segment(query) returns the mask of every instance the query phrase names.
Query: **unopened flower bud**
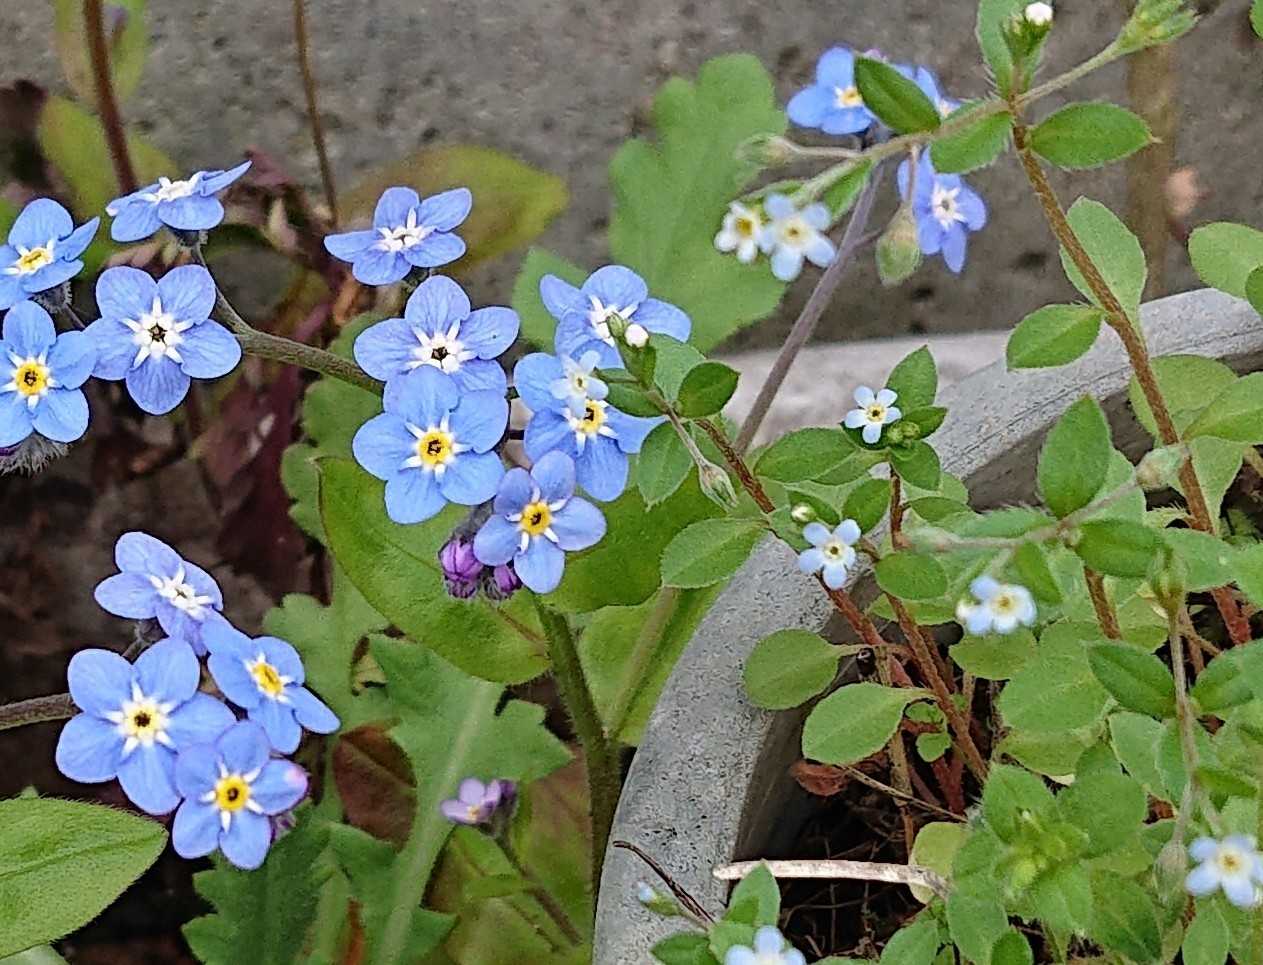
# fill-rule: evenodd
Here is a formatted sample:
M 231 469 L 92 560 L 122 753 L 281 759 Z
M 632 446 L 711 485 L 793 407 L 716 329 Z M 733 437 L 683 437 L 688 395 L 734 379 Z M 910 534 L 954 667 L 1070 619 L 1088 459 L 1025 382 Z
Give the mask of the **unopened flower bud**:
M 1169 446 L 1155 449 L 1145 455 L 1135 470 L 1137 483 L 1145 490 L 1150 492 L 1169 488 L 1174 482 L 1187 456 L 1183 446 Z
M 1121 53 L 1132 53 L 1145 48 L 1174 40 L 1192 28 L 1197 20 L 1195 14 L 1185 6 L 1184 0 L 1139 0 L 1134 9 L 1131 16 L 1120 32 L 1116 44 Z
M 772 167 L 786 164 L 793 160 L 795 153 L 793 145 L 784 137 L 777 135 L 760 134 L 747 139 L 736 148 L 737 160 L 763 167 Z
M 620 314 L 616 313 L 612 313 L 606 317 L 606 324 L 611 336 L 616 339 L 624 339 L 628 328 L 628 321 Z
M 808 504 L 804 503 L 799 503 L 792 508 L 790 514 L 792 520 L 800 525 L 805 525 L 814 521 L 817 519 L 817 514 L 814 508 Z
M 910 205 L 905 203 L 900 207 L 877 243 L 876 259 L 879 276 L 884 285 L 891 286 L 899 284 L 915 272 L 922 259 L 922 253 L 918 239 L 918 230 L 915 216 Z
M 507 600 L 523 585 L 514 568 L 512 562 L 494 567 L 484 582 L 483 590 L 486 596 L 495 601 Z
M 472 541 L 455 535 L 439 551 L 439 560 L 446 588 L 450 595 L 459 599 L 469 599 L 476 594 L 484 567 L 474 554 Z
M 627 326 L 623 336 L 626 343 L 633 348 L 643 348 L 648 343 L 649 337 L 648 331 L 642 326 L 633 322 Z
M 1025 20 L 1033 26 L 1042 27 L 1051 25 L 1054 16 L 1054 12 L 1051 4 L 1044 2 L 1034 2 L 1027 5 L 1023 15 Z
M 698 463 L 699 481 L 702 490 L 705 495 L 718 505 L 727 510 L 735 509 L 738 504 L 738 500 L 735 490 L 727 473 L 720 467 L 706 460 Z

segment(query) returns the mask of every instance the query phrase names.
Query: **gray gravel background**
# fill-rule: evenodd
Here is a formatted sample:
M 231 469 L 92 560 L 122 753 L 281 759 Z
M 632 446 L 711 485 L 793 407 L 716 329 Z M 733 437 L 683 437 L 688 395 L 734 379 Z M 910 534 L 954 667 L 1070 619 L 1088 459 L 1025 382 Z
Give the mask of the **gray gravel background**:
M 512 4 L 496 0 L 309 0 L 309 21 L 335 173 L 343 186 L 371 167 L 430 143 L 477 142 L 507 150 L 566 179 L 573 205 L 550 229 L 542 243 L 585 265 L 602 264 L 609 199 L 605 164 L 619 144 L 641 125 L 655 87 L 670 73 L 692 74 L 704 59 L 729 51 L 753 50 L 776 76 L 784 98 L 809 77 L 819 52 L 834 42 L 881 47 L 893 57 L 929 64 L 957 97 L 981 94 L 986 88 L 972 33 L 975 4 L 966 0 L 801 0 L 533 0 Z M 277 155 L 313 188 L 318 183 L 291 36 L 291 6 L 283 0 L 150 0 L 152 48 L 142 88 L 125 106 L 125 113 L 165 151 L 191 167 L 221 166 L 252 144 Z M 882 291 L 870 265 L 859 270 L 822 325 L 822 336 L 833 340 L 1006 327 L 1040 304 L 1068 295 L 1051 242 L 1012 160 L 973 178 L 991 205 L 993 221 L 973 243 L 965 277 L 956 280 L 934 259 L 910 283 L 894 291 Z M 1263 124 L 1263 47 L 1244 30 L 1246 0 L 1225 0 L 1179 48 L 1182 126 L 1176 149 L 1179 163 L 1196 166 L 1207 195 L 1194 218 L 1263 222 L 1263 169 L 1258 160 Z M 61 90 L 65 88 L 49 37 L 52 4 L 0 2 L 0 84 L 24 77 Z M 1070 66 L 1105 44 L 1122 20 L 1119 0 L 1061 0 L 1050 56 L 1053 70 Z M 1123 203 L 1121 170 L 1062 180 L 1064 200 L 1088 193 L 1118 208 Z M 511 256 L 478 276 L 478 300 L 506 299 L 519 257 Z M 1124 71 L 1115 65 L 1079 85 L 1075 97 L 1124 97 Z M 791 320 L 781 316 L 742 338 L 742 347 L 777 344 Z M 1171 246 L 1171 287 L 1178 290 L 1196 283 L 1177 244 Z M 795 292 L 782 315 L 789 316 L 802 293 Z

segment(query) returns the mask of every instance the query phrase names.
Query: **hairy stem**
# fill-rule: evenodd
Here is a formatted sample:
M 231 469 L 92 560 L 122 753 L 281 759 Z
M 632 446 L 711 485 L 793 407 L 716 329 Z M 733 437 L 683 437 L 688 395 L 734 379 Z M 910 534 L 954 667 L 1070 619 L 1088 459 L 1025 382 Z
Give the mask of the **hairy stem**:
M 746 452 L 762 424 L 799 353 L 810 340 L 825 310 L 832 301 L 858 250 L 868 222 L 881 180 L 881 168 L 876 168 L 871 173 L 857 200 L 834 260 L 822 274 L 816 286 L 793 325 L 737 435 L 734 447 L 739 454 Z
M 79 712 L 68 693 L 59 694 L 33 698 L 0 706 L 0 731 L 38 723 L 68 719 Z
M 317 87 L 314 72 L 311 66 L 305 8 L 306 0 L 293 0 L 293 10 L 295 41 L 313 142 L 317 155 L 321 179 L 332 226 L 337 229 L 339 218 L 336 189 L 332 171 L 327 152 L 323 127 L 318 108 Z
M 663 586 L 659 591 L 653 608 L 638 633 L 629 658 L 623 686 L 619 689 L 607 714 L 608 724 L 605 731 L 608 739 L 616 741 L 627 721 L 633 704 L 640 691 L 645 673 L 658 649 L 663 632 L 674 616 L 681 592 L 676 588 Z
M 535 597 L 536 608 L 548 642 L 553 674 L 564 705 L 572 720 L 576 734 L 584 751 L 590 797 L 590 811 L 592 822 L 592 886 L 594 895 L 599 887 L 603 862 L 621 789 L 621 770 L 616 746 L 606 739 L 600 716 L 583 672 L 569 622 L 564 616 L 548 607 L 539 597 Z
M 1107 638 L 1117 640 L 1122 638 L 1121 630 L 1113 605 L 1108 596 L 1102 574 L 1085 567 L 1084 573 L 1090 596 L 1097 618 L 1102 630 Z
M 125 195 L 137 191 L 138 183 L 131 159 L 124 128 L 111 77 L 109 48 L 106 36 L 102 0 L 83 0 L 84 23 L 98 110 L 120 193 Z
M 582 937 L 563 908 L 551 892 L 525 866 L 513 853 L 511 848 L 506 841 L 502 850 L 509 862 L 516 872 L 529 886 L 529 894 L 536 899 L 560 931 L 571 944 L 577 946 L 583 943 Z

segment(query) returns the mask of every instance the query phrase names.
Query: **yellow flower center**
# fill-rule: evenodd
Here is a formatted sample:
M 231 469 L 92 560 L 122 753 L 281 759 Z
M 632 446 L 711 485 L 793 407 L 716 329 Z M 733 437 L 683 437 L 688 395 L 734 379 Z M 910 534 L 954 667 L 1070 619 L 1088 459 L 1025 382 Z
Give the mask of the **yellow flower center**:
M 758 228 L 757 224 L 754 218 L 750 216 L 738 216 L 735 222 L 735 229 L 738 234 L 745 238 L 752 238 L 757 234 Z
M 607 421 L 605 410 L 606 405 L 605 401 L 588 399 L 586 403 L 582 417 L 572 421 L 576 431 L 590 436 L 598 433 Z
M 544 533 L 549 527 L 551 523 L 552 513 L 550 508 L 544 501 L 540 500 L 529 504 L 524 508 L 520 525 L 522 530 L 533 537 Z
M 219 810 L 229 812 L 239 811 L 247 805 L 250 799 L 250 786 L 242 776 L 233 774 L 226 776 L 217 781 L 214 788 L 215 802 Z
M 886 413 L 886 407 L 878 404 L 873 404 L 868 407 L 867 412 L 868 419 L 873 422 L 880 422 L 884 421 Z
M 47 366 L 36 360 L 28 360 L 19 367 L 14 375 L 14 380 L 18 393 L 28 397 L 42 394 L 48 386 L 49 370 Z
M 999 592 L 990 601 L 990 606 L 993 612 L 999 614 L 1007 614 L 1018 610 L 1018 603 L 1013 594 L 1006 592 Z
M 15 264 L 18 274 L 27 274 L 32 273 L 52 263 L 54 259 L 51 246 L 38 246 L 20 255 Z
M 251 672 L 260 690 L 272 697 L 280 695 L 284 690 L 284 683 L 276 669 L 271 664 L 261 660 L 251 668 Z
M 122 730 L 125 736 L 136 740 L 146 745 L 154 741 L 164 730 L 167 722 L 166 716 L 153 700 L 145 700 L 132 705 L 125 713 L 122 724 Z
M 838 108 L 851 108 L 863 105 L 863 99 L 856 85 L 852 85 L 845 88 L 839 87 L 835 87 L 834 91 L 835 99 L 835 103 Z
M 426 433 L 417 441 L 416 451 L 421 464 L 432 469 L 446 464 L 453 458 L 452 439 L 451 433 L 435 428 Z

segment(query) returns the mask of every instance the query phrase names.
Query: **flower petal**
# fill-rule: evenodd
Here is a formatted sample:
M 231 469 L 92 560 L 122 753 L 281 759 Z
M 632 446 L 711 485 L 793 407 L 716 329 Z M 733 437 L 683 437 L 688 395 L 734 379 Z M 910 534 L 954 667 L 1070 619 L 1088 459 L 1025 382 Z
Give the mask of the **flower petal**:
M 23 301 L 14 306 L 8 312 L 3 321 L 3 340 L 9 350 L 25 358 L 36 356 L 50 349 L 55 343 L 57 335 L 51 316 L 43 308 L 31 301 Z
M 485 565 L 493 566 L 502 565 L 509 562 L 519 550 L 521 533 L 520 528 L 502 515 L 494 515 L 487 520 L 477 532 L 474 542 L 474 553 L 477 559 Z
M 436 233 L 430 235 L 414 246 L 404 250 L 402 254 L 408 263 L 421 268 L 433 268 L 446 265 L 459 259 L 465 254 L 466 244 L 458 235 L 447 233 Z
M 384 407 L 386 412 L 396 414 L 417 427 L 423 429 L 438 425 L 442 418 L 456 408 L 461 399 L 458 391 L 450 378 L 432 366 L 422 366 L 414 371 L 389 382 L 384 393 Z
M 156 233 L 162 226 L 162 222 L 158 215 L 158 204 L 135 197 L 118 202 L 118 208 L 111 225 L 111 236 L 114 241 L 126 244 L 146 239 Z
M 798 91 L 790 100 L 786 109 L 788 116 L 792 122 L 802 127 L 819 128 L 827 115 L 835 107 L 835 98 L 831 88 L 816 84 Z
M 467 219 L 472 207 L 472 194 L 468 188 L 460 187 L 434 195 L 423 200 L 419 206 L 417 219 L 418 223 L 435 229 L 442 232 L 449 232 Z
M 251 161 L 247 160 L 227 170 L 204 172 L 203 176 L 198 183 L 198 191 L 203 194 L 212 194 L 222 191 L 246 173 L 251 166 Z
M 87 783 L 98 783 L 113 779 L 116 775 L 122 752 L 122 739 L 114 724 L 87 713 L 81 713 L 70 719 L 60 733 L 55 754 L 56 764 L 61 773 L 72 780 Z
M 691 332 L 691 321 L 688 315 L 675 305 L 653 298 L 648 298 L 638 307 L 633 316 L 634 321 L 651 332 L 666 335 L 679 341 L 686 342 Z
M 133 267 L 119 266 L 107 269 L 98 278 L 95 291 L 98 308 L 104 318 L 135 321 L 151 309 L 153 300 L 158 290 L 157 284 L 149 274 Z
M 86 397 L 80 389 L 53 389 L 41 400 L 35 409 L 32 418 L 32 425 L 36 431 L 52 441 L 67 443 L 74 442 L 83 436 L 89 424 L 89 410 Z
M 365 372 L 377 379 L 385 381 L 410 371 L 409 364 L 415 360 L 413 352 L 420 345 L 410 323 L 400 318 L 391 318 L 375 324 L 364 330 L 355 340 L 353 350 L 356 361 Z
M 505 397 L 508 384 L 505 371 L 497 361 L 491 360 L 473 359 L 464 363 L 451 375 L 461 394 L 483 391 L 491 392 L 500 397 Z
M 94 217 L 75 229 L 56 246 L 56 254 L 62 262 L 77 260 L 90 245 L 98 230 L 100 221 L 99 217 Z
M 539 284 L 539 292 L 545 307 L 559 322 L 572 315 L 576 315 L 586 320 L 586 314 L 590 304 L 580 289 L 574 286 L 555 275 L 547 274 L 542 277 Z
M 295 717 L 302 727 L 314 733 L 327 734 L 337 731 L 340 725 L 340 720 L 328 706 L 305 687 L 293 687 L 287 689 L 287 695 L 291 701 Z
M 638 453 L 645 439 L 651 431 L 665 420 L 661 417 L 641 417 L 631 416 L 611 407 L 606 410 L 606 423 L 615 434 L 619 449 L 625 453 Z
M 218 845 L 221 827 L 218 809 L 195 799 L 187 799 L 179 806 L 172 827 L 172 845 L 177 854 L 186 859 L 198 858 L 212 853 Z
M 576 483 L 576 474 L 574 462 L 568 455 L 557 451 L 550 451 L 538 460 L 531 471 L 531 477 L 538 486 L 543 500 L 549 503 L 564 499 L 568 499 L 573 495 Z
M 576 461 L 576 474 L 578 483 L 592 497 L 602 502 L 613 500 L 625 490 L 628 476 L 628 459 L 614 440 L 600 436 L 592 436 Z
M 195 194 L 186 197 L 168 201 L 163 201 L 158 204 L 158 215 L 163 222 L 173 228 L 185 231 L 203 231 L 208 230 L 220 224 L 225 216 L 224 206 L 216 197 L 203 197 Z
M 173 752 L 157 744 L 137 746 L 130 754 L 123 757 L 118 767 L 118 779 L 126 796 L 140 809 L 151 815 L 163 815 L 175 810 L 180 803 L 181 797 L 174 784 L 175 756 Z
M 234 647 L 224 649 L 212 647 L 207 666 L 218 688 L 229 701 L 246 710 L 253 710 L 264 699 L 260 691 L 256 680 L 244 665 L 244 661 L 253 657 Z
M 594 545 L 602 539 L 606 531 L 606 521 L 600 510 L 588 501 L 580 498 L 573 498 L 568 501 L 564 507 L 553 515 L 551 528 L 557 537 L 560 548 L 566 551 L 578 551 Z
M 520 359 L 516 364 L 513 371 L 514 386 L 525 404 L 535 413 L 556 408 L 557 401 L 552 394 L 551 386 L 554 381 L 564 377 L 563 365 L 557 357 L 546 353 L 531 353 Z
M 215 321 L 206 321 L 187 331 L 179 349 L 183 360 L 180 367 L 187 376 L 205 379 L 217 378 L 231 372 L 241 360 L 242 350 L 239 341 L 225 328 Z
M 373 223 L 374 228 L 394 228 L 406 224 L 409 212 L 420 204 L 420 198 L 416 191 L 407 187 L 394 186 L 386 189 L 379 199 L 375 208 Z
M 358 429 L 352 441 L 352 452 L 360 466 L 379 479 L 389 480 L 401 471 L 401 465 L 415 454 L 416 439 L 406 429 L 403 419 L 391 413 L 382 413 L 370 419 Z
M 532 539 L 526 551 L 518 553 L 514 559 L 514 567 L 523 584 L 536 593 L 549 593 L 559 585 L 564 569 L 564 552 L 545 538 L 538 537 Z
M 392 284 L 401 280 L 410 272 L 411 268 L 407 260 L 399 254 L 372 246 L 360 252 L 354 259 L 352 273 L 357 280 L 366 285 L 375 286 Z
M 836 46 L 826 51 L 819 59 L 816 70 L 816 78 L 819 85 L 830 88 L 837 87 L 847 88 L 854 83 L 854 56 L 851 50 L 844 47 Z
M 556 410 L 537 411 L 526 425 L 523 442 L 526 453 L 533 460 L 538 460 L 547 452 L 556 450 L 564 453 L 577 460 L 579 456 L 576 446 L 574 433 L 565 417 Z
M 405 308 L 404 318 L 412 325 L 420 328 L 429 335 L 447 331 L 454 322 L 464 321 L 471 313 L 471 304 L 467 295 L 459 285 L 447 276 L 435 275 L 422 282 L 409 298 Z
M 180 321 L 200 323 L 209 319 L 216 301 L 216 285 L 209 271 L 200 265 L 194 264 L 172 268 L 156 284 L 164 311 Z
M 155 575 L 172 576 L 183 563 L 182 559 L 169 545 L 146 533 L 134 531 L 121 534 L 116 543 L 114 558 L 117 566 L 122 572 Z
M 309 784 L 307 774 L 301 767 L 288 761 L 273 760 L 266 764 L 258 777 L 251 785 L 251 796 L 263 809 L 266 814 L 272 815 L 281 813 L 294 807 L 306 794 Z
M 185 798 L 195 799 L 205 795 L 208 791 L 212 790 L 219 775 L 219 756 L 214 744 L 206 743 L 182 747 L 177 757 L 175 777 L 177 789 Z
M 510 308 L 494 306 L 482 308 L 469 314 L 460 329 L 460 339 L 467 349 L 476 352 L 479 359 L 492 359 L 498 357 L 517 339 L 520 329 L 520 319 L 517 312 Z
M 358 259 L 364 252 L 372 247 L 380 237 L 378 232 L 370 230 L 359 230 L 344 233 L 329 235 L 324 238 L 324 246 L 331 255 L 343 261 L 352 262 Z
M 183 751 L 187 748 L 214 742 L 230 727 L 234 725 L 237 719 L 233 713 L 221 700 L 204 693 L 195 693 L 193 697 L 176 709 L 169 718 L 167 732 L 177 751 Z
M 446 505 L 446 501 L 432 473 L 416 469 L 409 469 L 397 474 L 387 481 L 385 489 L 385 504 L 389 518 L 396 523 L 405 524 L 420 523 L 438 514 Z
M 99 378 L 115 381 L 123 379 L 131 368 L 136 352 L 136 346 L 132 340 L 130 330 L 120 321 L 110 318 L 101 318 L 89 324 L 84 333 L 93 340 L 96 353 L 96 360 L 92 374 Z
M 596 296 L 605 307 L 624 309 L 640 305 L 648 296 L 648 288 L 643 279 L 629 268 L 619 265 L 608 265 L 599 269 L 588 277 L 581 290 L 585 296 Z
M 153 415 L 163 415 L 175 409 L 184 399 L 187 394 L 191 379 L 174 361 L 167 357 L 157 358 L 148 358 L 128 371 L 125 380 L 129 394 L 141 409 Z
M 459 455 L 449 464 L 439 483 L 439 489 L 446 500 L 464 505 L 475 506 L 494 498 L 505 470 L 499 455 L 493 452 L 481 453 L 472 452 Z
M 301 739 L 301 729 L 294 717 L 293 709 L 272 699 L 261 699 L 257 705 L 248 711 L 249 719 L 261 725 L 273 749 L 282 754 L 292 754 L 297 748 Z
M 133 671 L 143 693 L 161 702 L 171 701 L 182 703 L 190 699 L 197 690 L 200 679 L 200 665 L 189 644 L 182 640 L 166 638 L 148 648 L 136 659 Z
M 504 436 L 509 414 L 508 403 L 503 396 L 490 391 L 477 391 L 465 394 L 451 414 L 449 426 L 458 444 L 471 446 L 475 452 L 484 453 L 496 446 Z
M 221 851 L 230 863 L 243 870 L 255 870 L 263 864 L 271 844 L 272 832 L 270 823 L 266 817 L 242 809 L 236 813 L 228 830 L 220 835 L 219 843 Z
M 49 198 L 37 198 L 26 205 L 11 226 L 8 237 L 9 244 L 29 248 L 47 245 L 50 240 L 66 239 L 74 229 L 73 218 L 63 206 Z

